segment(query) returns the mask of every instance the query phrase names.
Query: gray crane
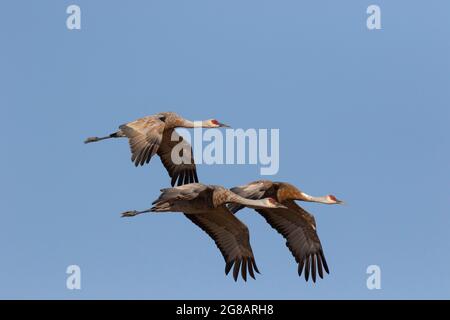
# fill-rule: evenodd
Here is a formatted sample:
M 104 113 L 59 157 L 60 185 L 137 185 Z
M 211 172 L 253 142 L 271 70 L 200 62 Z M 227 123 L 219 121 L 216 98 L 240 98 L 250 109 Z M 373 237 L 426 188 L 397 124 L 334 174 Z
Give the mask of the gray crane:
M 248 272 L 252 278 L 255 278 L 254 271 L 259 273 L 250 244 L 249 233 L 247 226 L 234 216 L 232 212 L 227 208 L 227 204 L 233 204 L 258 209 L 264 209 L 287 208 L 271 198 L 266 198 L 255 200 L 246 199 L 220 186 L 192 183 L 172 188 L 162 189 L 159 198 L 153 202 L 153 207 L 149 209 L 141 211 L 127 211 L 121 214 L 124 217 L 132 217 L 142 213 L 155 212 L 182 212 L 191 221 L 203 230 L 212 238 L 224 257 L 226 265 L 224 273 L 228 274 L 234 264 L 233 276 L 236 282 L 240 271 L 243 279 L 246 281 Z
M 147 116 L 125 124 L 121 125 L 118 131 L 104 137 L 89 137 L 83 142 L 90 143 L 115 138 L 128 138 L 132 154 L 131 159 L 135 166 L 141 166 L 149 162 L 154 155 L 158 154 L 171 179 L 171 186 L 199 182 L 196 167 L 192 154 L 192 149 L 191 145 L 175 132 L 175 128 L 193 128 L 197 126 L 194 122 L 185 119 L 173 112 L 163 112 L 151 116 Z M 198 127 L 207 128 L 229 127 L 215 119 L 200 121 Z M 179 154 L 181 161 L 173 161 L 172 156 L 172 150 L 178 145 L 179 147 Z

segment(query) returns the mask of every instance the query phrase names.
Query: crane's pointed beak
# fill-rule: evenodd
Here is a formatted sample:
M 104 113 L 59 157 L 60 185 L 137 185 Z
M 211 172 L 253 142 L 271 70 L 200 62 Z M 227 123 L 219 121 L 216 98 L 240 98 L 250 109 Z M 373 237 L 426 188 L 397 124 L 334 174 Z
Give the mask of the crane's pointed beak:
M 223 123 L 220 123 L 219 121 L 218 125 L 219 127 L 232 128 L 230 126 Z

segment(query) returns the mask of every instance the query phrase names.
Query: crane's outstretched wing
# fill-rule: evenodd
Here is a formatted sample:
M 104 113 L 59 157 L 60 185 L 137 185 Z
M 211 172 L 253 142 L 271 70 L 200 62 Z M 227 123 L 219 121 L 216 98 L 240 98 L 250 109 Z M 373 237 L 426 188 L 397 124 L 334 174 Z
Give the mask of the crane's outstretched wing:
M 194 162 L 193 154 L 191 145 L 176 133 L 175 129 L 171 129 L 164 131 L 162 141 L 158 150 L 157 151 L 165 168 L 168 172 L 171 179 L 171 185 L 174 186 L 178 180 L 177 186 L 185 184 L 199 182 L 196 170 L 196 166 Z M 174 162 L 172 157 L 177 156 L 181 162 Z
M 227 209 L 223 207 L 223 210 L 207 212 L 203 214 L 185 214 L 186 217 L 203 230 L 212 238 L 224 257 L 226 264 L 225 273 L 228 274 L 234 264 L 233 276 L 236 282 L 240 271 L 243 279 L 246 281 L 248 272 L 252 278 L 255 278 L 254 271 L 259 273 L 250 244 L 248 228 Z
M 188 142 L 187 142 L 172 129 L 165 130 L 165 123 L 159 115 L 155 115 L 142 118 L 123 125 L 119 127 L 121 131 L 129 140 L 132 156 L 131 160 L 136 166 L 143 165 L 150 162 L 151 158 L 157 153 L 160 157 L 163 164 L 171 178 L 171 185 L 181 185 L 195 182 L 199 182 L 194 161 L 192 154 L 192 149 Z M 181 160 L 179 163 L 172 160 L 172 150 L 176 147 Z
M 310 273 L 314 283 L 316 280 L 316 273 L 323 279 L 323 270 L 329 273 L 328 266 L 323 251 L 321 243 L 316 231 L 316 225 L 314 217 L 307 212 L 292 201 L 287 201 L 284 203 L 289 209 L 260 209 L 256 211 L 262 215 L 270 225 L 280 233 L 286 240 L 286 244 L 298 264 L 298 272 L 300 277 L 304 270 L 305 281 L 308 281 Z
M 128 137 L 132 155 L 131 159 L 135 166 L 143 165 L 151 160 L 152 156 L 157 152 L 162 140 L 165 124 L 158 116 L 148 116 L 120 126 L 120 131 Z

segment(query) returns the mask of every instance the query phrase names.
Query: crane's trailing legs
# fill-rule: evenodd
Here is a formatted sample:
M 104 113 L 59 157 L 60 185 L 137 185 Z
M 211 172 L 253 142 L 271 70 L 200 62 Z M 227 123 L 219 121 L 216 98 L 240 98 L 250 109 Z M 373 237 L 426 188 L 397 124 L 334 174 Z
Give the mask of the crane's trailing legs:
M 134 210 L 124 212 L 120 215 L 123 217 L 132 217 L 140 214 L 147 213 L 148 213 L 152 211 L 151 209 L 147 209 L 147 210 L 140 211 Z
M 120 131 L 118 131 L 116 132 L 104 137 L 88 137 L 84 142 L 85 144 L 99 141 L 114 138 L 118 138 L 125 137 L 125 135 Z

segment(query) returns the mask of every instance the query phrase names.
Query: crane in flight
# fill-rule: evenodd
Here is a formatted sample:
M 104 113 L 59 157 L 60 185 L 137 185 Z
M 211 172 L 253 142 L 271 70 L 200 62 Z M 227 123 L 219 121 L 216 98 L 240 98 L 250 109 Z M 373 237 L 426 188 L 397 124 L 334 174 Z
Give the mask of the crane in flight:
M 173 112 L 163 112 L 153 115 L 144 117 L 120 126 L 118 131 L 104 137 L 89 137 L 84 141 L 86 144 L 114 138 L 128 138 L 132 155 L 131 159 L 135 166 L 141 166 L 150 162 L 151 158 L 156 154 L 159 156 L 171 179 L 171 186 L 199 182 L 196 167 L 192 154 L 192 149 L 191 145 L 175 132 L 175 128 L 192 128 L 197 127 L 197 123 L 185 119 Z M 207 128 L 229 127 L 215 119 L 200 121 L 198 127 Z M 176 150 L 182 161 L 173 161 L 172 156 L 172 151 L 178 144 L 180 149 Z
M 256 211 L 265 218 L 268 223 L 286 239 L 286 244 L 298 264 L 298 273 L 300 277 L 304 271 L 305 280 L 308 281 L 310 274 L 314 283 L 316 280 L 316 273 L 323 279 L 323 270 L 329 273 L 328 265 L 325 258 L 320 240 L 317 233 L 315 220 L 314 216 L 295 203 L 296 200 L 301 201 L 314 202 L 326 204 L 342 204 L 343 202 L 332 195 L 328 195 L 319 197 L 313 197 L 301 191 L 291 184 L 282 182 L 274 182 L 266 180 L 259 180 L 240 187 L 230 188 L 232 192 L 245 198 L 256 200 L 268 197 L 285 206 L 284 208 L 257 208 Z M 236 202 L 229 205 L 229 210 L 235 213 L 244 207 Z
M 250 243 L 248 227 L 243 223 L 227 208 L 227 203 L 257 209 L 280 209 L 287 208 L 271 198 L 263 198 L 255 200 L 246 199 L 220 186 L 192 183 L 170 188 L 162 189 L 159 198 L 154 201 L 152 208 L 141 211 L 127 211 L 122 213 L 122 217 L 130 217 L 149 212 L 182 212 L 186 217 L 209 235 L 214 241 L 225 259 L 225 272 L 227 276 L 233 266 L 233 277 L 236 282 L 240 273 L 245 282 L 248 274 L 255 280 L 254 271 L 259 273 Z

